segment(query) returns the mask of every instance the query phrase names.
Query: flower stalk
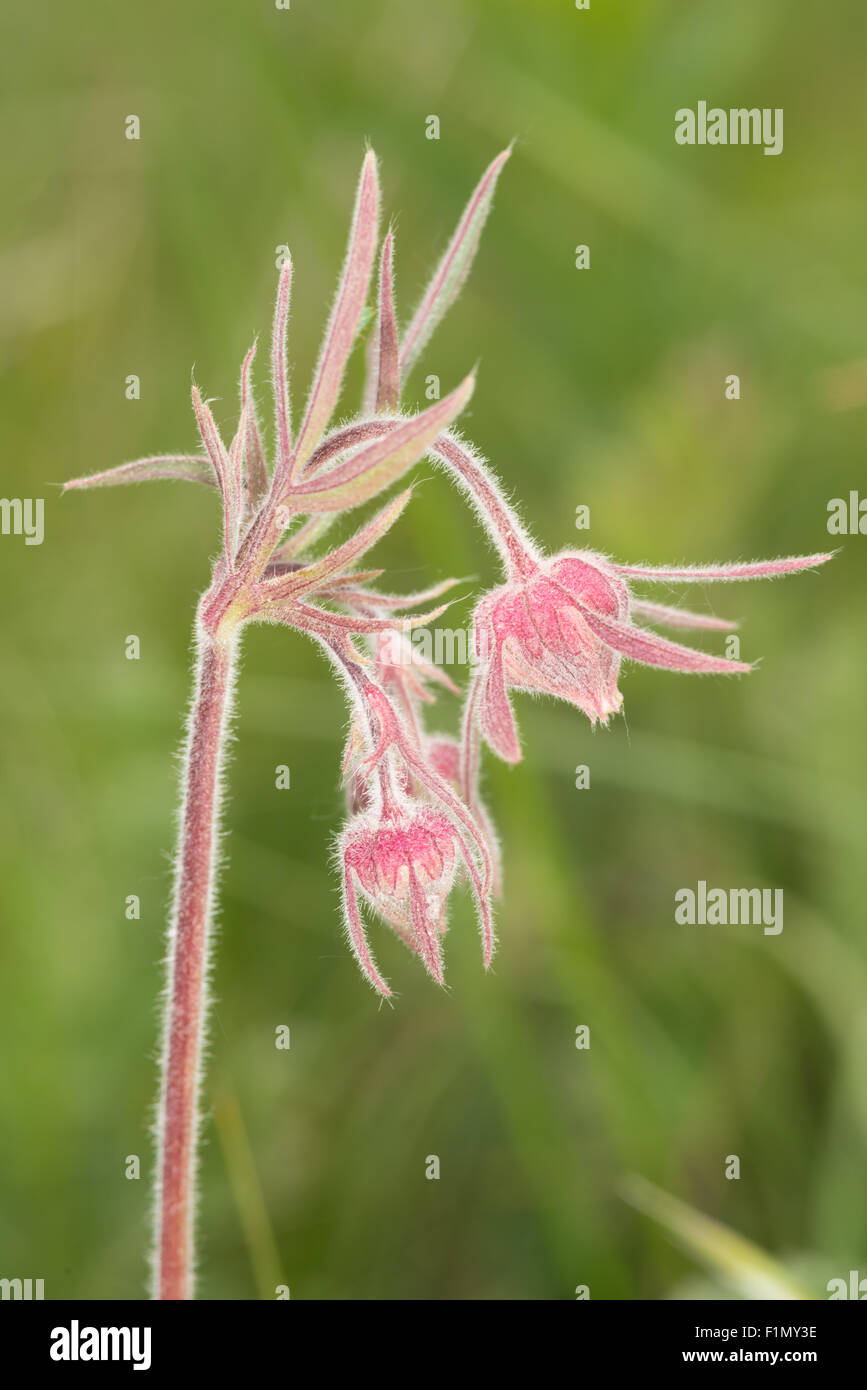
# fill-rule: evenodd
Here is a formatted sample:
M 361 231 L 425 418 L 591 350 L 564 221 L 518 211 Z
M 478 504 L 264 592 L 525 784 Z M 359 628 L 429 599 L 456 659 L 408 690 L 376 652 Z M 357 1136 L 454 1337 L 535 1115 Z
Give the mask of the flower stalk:
M 154 1256 L 154 1296 L 161 1300 L 184 1300 L 192 1297 L 197 1139 L 201 1121 L 200 1104 L 212 925 L 220 827 L 221 777 L 229 728 L 238 639 L 234 632 L 211 635 L 200 622 L 197 637 L 197 665 L 182 779 L 183 792 L 172 916 L 168 936 L 167 973 L 157 1135 L 156 1238 Z

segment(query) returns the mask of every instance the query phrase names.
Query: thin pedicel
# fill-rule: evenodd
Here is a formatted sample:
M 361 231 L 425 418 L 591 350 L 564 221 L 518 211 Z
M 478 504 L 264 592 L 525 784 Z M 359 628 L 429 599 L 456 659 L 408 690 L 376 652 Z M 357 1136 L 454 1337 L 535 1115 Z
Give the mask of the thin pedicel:
M 478 790 L 480 742 L 511 763 L 521 756 L 508 690 L 548 692 L 604 723 L 623 703 L 617 684 L 622 658 L 683 671 L 745 671 L 751 668 L 672 643 L 632 620 L 711 629 L 725 624 L 633 598 L 630 581 L 731 580 L 764 577 L 819 565 L 828 555 L 702 569 L 658 570 L 622 566 L 586 550 L 545 557 L 535 546 L 485 461 L 452 428 L 475 388 L 471 374 L 444 399 L 413 415 L 399 409 L 405 377 L 465 282 L 508 150 L 493 160 L 474 192 L 408 327 L 401 336 L 393 306 L 394 233 L 385 234 L 379 255 L 376 323 L 368 341 L 363 412 L 328 433 L 376 268 L 380 201 L 376 159 L 370 151 L 362 164 L 346 258 L 300 427 L 294 433 L 286 363 L 286 338 L 293 271 L 289 261 L 280 273 L 270 351 L 274 412 L 274 458 L 268 465 L 251 386 L 255 344 L 241 364 L 239 425 L 227 445 L 196 386 L 191 394 L 203 452 L 149 457 L 66 484 L 66 491 L 158 479 L 192 480 L 217 490 L 222 505 L 222 547 L 195 616 L 196 673 L 186 739 L 173 904 L 168 933 L 167 976 L 158 1120 L 154 1298 L 175 1300 L 193 1297 L 195 1186 L 211 928 L 214 910 L 222 774 L 241 633 L 252 622 L 279 623 L 316 640 L 347 692 L 351 719 L 343 767 L 350 816 L 335 845 L 347 939 L 365 975 L 382 997 L 391 995 L 369 948 L 361 907 L 379 914 L 441 984 L 448 899 L 457 880 L 466 879 L 475 902 L 486 967 L 495 947 L 491 900 L 502 883 L 497 842 Z M 447 675 L 409 649 L 409 661 L 394 660 L 395 642 L 415 627 L 433 624 L 449 603 L 417 616 L 410 611 L 447 594 L 455 579 L 404 597 L 375 588 L 383 570 L 358 568 L 368 552 L 402 515 L 413 490 L 401 491 L 340 544 L 327 549 L 327 533 L 338 517 L 380 495 L 426 455 L 447 471 L 474 509 L 503 562 L 505 582 L 479 600 L 473 620 L 478 663 L 466 697 L 460 740 L 427 730 L 424 714 L 436 684 L 455 689 Z

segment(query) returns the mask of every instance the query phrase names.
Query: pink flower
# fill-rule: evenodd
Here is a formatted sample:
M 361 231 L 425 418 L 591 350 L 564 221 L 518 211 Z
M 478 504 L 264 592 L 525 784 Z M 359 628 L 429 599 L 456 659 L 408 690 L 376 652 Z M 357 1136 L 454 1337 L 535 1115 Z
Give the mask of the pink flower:
M 620 657 L 597 638 L 585 615 L 588 608 L 622 622 L 628 619 L 629 598 L 625 583 L 593 558 L 564 555 L 539 563 L 525 579 L 505 584 L 484 597 L 478 605 L 474 619 L 476 651 L 485 662 L 479 716 L 486 739 L 500 756 L 513 763 L 521 757 L 517 734 L 507 694 L 507 687 L 549 693 L 580 707 L 592 721 L 607 721 L 609 715 L 619 709 L 623 699 L 617 688 Z
M 508 692 L 509 688 L 552 695 L 578 707 L 594 722 L 606 723 L 624 702 L 618 684 L 622 658 L 687 673 L 750 672 L 752 666 L 675 643 L 633 622 L 636 615 L 667 626 L 730 630 L 735 624 L 634 598 L 625 577 L 670 581 L 733 580 L 767 577 L 816 566 L 831 558 L 825 554 L 740 565 L 683 569 L 653 569 L 618 565 L 593 551 L 565 552 L 544 559 L 525 549 L 508 582 L 483 597 L 476 609 L 473 632 L 481 669 L 469 698 L 468 727 L 475 720 L 491 748 L 506 761 L 516 763 L 522 755 Z
M 350 942 L 361 967 L 376 988 L 387 997 L 391 992 L 380 976 L 367 945 L 357 899 L 358 888 L 366 901 L 401 937 L 407 945 L 420 956 L 433 979 L 442 984 L 443 974 L 440 939 L 446 928 L 446 902 L 454 882 L 460 848 L 458 834 L 447 816 L 432 806 L 405 801 L 403 807 L 386 815 L 362 814 L 351 820 L 341 835 L 340 850 L 344 875 L 344 906 Z
M 347 644 L 329 641 L 325 646 L 345 680 L 356 709 L 343 768 L 356 811 L 338 838 L 338 859 L 342 870 L 344 917 L 351 946 L 364 973 L 382 995 L 391 995 L 370 953 L 358 903 L 358 892 L 422 959 L 431 976 L 442 984 L 443 972 L 439 938 L 446 928 L 446 901 L 460 869 L 473 891 L 482 940 L 484 965 L 488 967 L 495 944 L 489 901 L 495 874 L 487 831 L 437 766 L 427 747 L 417 744 L 414 730 L 403 721 L 388 695 L 362 667 Z

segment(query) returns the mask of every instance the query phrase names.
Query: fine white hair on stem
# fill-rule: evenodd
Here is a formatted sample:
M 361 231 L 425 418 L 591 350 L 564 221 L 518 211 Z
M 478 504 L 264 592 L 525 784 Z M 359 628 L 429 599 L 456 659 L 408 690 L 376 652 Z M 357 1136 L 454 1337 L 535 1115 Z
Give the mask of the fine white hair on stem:
M 167 1176 L 172 1176 L 172 1191 L 185 1194 L 184 1230 L 178 1234 L 185 1245 L 186 1288 L 169 1296 L 191 1298 L 193 1292 L 199 1144 L 202 1121 L 200 1101 L 207 1044 L 217 879 L 223 862 L 221 851 L 221 812 L 233 714 L 239 640 L 234 634 L 226 643 L 214 642 L 197 618 L 193 686 L 180 759 L 181 799 L 177 817 L 179 849 L 175 857 L 173 897 L 166 942 L 159 1096 L 153 1130 L 157 1157 L 154 1199 L 156 1236 L 151 1258 L 154 1297 L 161 1298 L 170 1275 L 164 1244 Z M 174 1087 L 191 1096 L 185 1113 L 176 1114 Z M 190 919 L 196 923 L 194 943 L 179 940 Z M 185 1064 L 179 1069 L 169 1064 L 180 1048 Z M 172 1164 L 184 1166 L 184 1171 L 169 1173 Z M 188 972 L 193 975 L 192 988 L 185 986 Z
M 456 430 L 451 429 L 437 437 L 429 451 L 430 455 L 452 478 L 472 506 L 482 526 L 507 568 L 511 569 L 518 554 L 538 560 L 539 552 L 513 505 L 508 499 L 502 485 L 481 453 L 459 435 Z

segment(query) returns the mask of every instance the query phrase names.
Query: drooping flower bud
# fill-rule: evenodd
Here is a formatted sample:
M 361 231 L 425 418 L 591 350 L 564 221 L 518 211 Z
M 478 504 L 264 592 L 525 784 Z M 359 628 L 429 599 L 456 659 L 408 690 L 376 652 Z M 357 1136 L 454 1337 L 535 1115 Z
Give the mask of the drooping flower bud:
M 431 806 L 407 801 L 400 813 L 378 816 L 370 812 L 355 817 L 345 828 L 340 839 L 340 853 L 343 870 L 345 918 L 351 945 L 362 969 L 378 991 L 387 996 L 392 992 L 380 976 L 370 952 L 358 904 L 358 890 L 371 908 L 381 916 L 421 958 L 432 977 L 441 984 L 443 979 L 440 937 L 445 932 L 447 899 L 453 885 L 460 849 L 458 834 L 448 818 Z
M 566 554 L 542 561 L 526 579 L 506 583 L 482 599 L 475 613 L 475 641 L 484 674 L 479 714 L 482 730 L 494 750 L 509 763 L 520 760 L 520 745 L 507 692 L 509 688 L 547 693 L 579 707 L 593 722 L 605 722 L 623 703 L 617 684 L 621 656 L 597 636 L 587 619 L 588 610 L 622 622 L 628 621 L 629 601 L 627 586 L 598 556 Z
M 606 723 L 623 705 L 618 680 L 622 658 L 687 673 L 748 673 L 752 666 L 675 643 L 632 622 L 635 615 L 669 626 L 730 629 L 731 623 L 634 599 L 624 576 L 654 581 L 728 581 L 768 577 L 817 566 L 830 558 L 826 554 L 741 565 L 663 570 L 621 566 L 594 552 L 564 552 L 545 559 L 527 555 L 523 571 L 481 599 L 475 613 L 475 643 L 480 662 L 479 687 L 469 698 L 477 703 L 479 728 L 496 753 L 510 763 L 522 757 L 508 692 L 510 688 L 553 695 L 580 708 L 594 722 Z

